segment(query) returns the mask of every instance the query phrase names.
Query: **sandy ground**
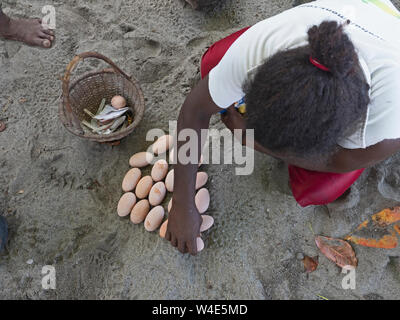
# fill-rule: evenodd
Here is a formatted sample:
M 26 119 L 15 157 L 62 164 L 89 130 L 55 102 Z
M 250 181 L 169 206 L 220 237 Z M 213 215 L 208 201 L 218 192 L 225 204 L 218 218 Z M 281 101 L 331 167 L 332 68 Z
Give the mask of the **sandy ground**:
M 332 299 L 400 299 L 400 249 L 386 250 L 354 246 L 359 261 L 355 290 L 344 290 L 341 286 L 343 275 L 337 267 L 318 252 L 309 224 L 315 233 L 342 238 L 370 215 L 400 202 L 400 154 L 365 172 L 346 201 L 330 206 L 330 217 L 317 207 L 300 208 L 288 192 L 286 170 L 279 162 L 260 154 L 256 155 L 255 173 L 249 176 L 236 176 L 231 165 L 211 165 L 202 167 L 211 177 L 208 184 L 212 199 L 209 214 L 215 217 L 215 226 L 205 235 L 206 249 L 196 257 L 180 254 L 156 234 L 146 232 L 142 226 L 136 226 L 116 216 L 116 205 L 121 194 L 121 180 L 127 170 L 129 156 L 146 148 L 145 133 L 156 126 L 168 130 L 168 120 L 175 120 L 181 105 L 190 88 L 199 78 L 199 59 L 208 45 L 238 29 L 280 12 L 304 1 L 282 0 L 228 0 L 216 10 L 193 11 L 180 0 L 72 1 L 16 1 L 4 2 L 8 13 L 15 15 L 40 16 L 43 4 L 54 4 L 57 14 L 57 43 L 51 50 L 42 50 L 11 42 L 0 42 L 0 118 L 7 122 L 7 130 L 0 134 L 0 208 L 10 223 L 10 236 L 8 250 L 0 256 L 0 298 L 45 299 L 105 299 L 319 299 L 317 295 Z M 94 49 L 113 59 L 121 68 L 139 79 L 146 98 L 145 118 L 137 130 L 117 147 L 97 144 L 80 139 L 68 133 L 59 122 L 57 111 L 61 91 L 59 78 L 74 54 Z M 41 286 L 41 271 L 44 264 L 56 267 L 57 289 L 45 291 Z M 320 265 L 313 274 L 305 275 L 300 259 L 302 254 L 311 256 L 320 255 Z M 212 121 L 212 127 L 223 128 L 216 116 Z M 87 62 L 92 69 L 98 64 Z

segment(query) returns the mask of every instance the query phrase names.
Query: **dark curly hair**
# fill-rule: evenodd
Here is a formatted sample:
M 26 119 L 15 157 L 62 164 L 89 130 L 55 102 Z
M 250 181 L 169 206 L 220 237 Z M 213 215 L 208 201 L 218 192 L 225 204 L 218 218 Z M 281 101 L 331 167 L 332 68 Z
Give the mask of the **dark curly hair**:
M 317 26 L 311 27 L 308 31 L 309 45 L 277 53 L 273 56 L 260 67 L 252 80 L 245 84 L 244 88 L 247 107 L 247 127 L 254 130 L 256 141 L 268 149 L 277 152 L 286 152 L 293 155 L 307 158 L 311 156 L 328 156 L 337 150 L 337 144 L 340 139 L 353 132 L 358 121 L 367 110 L 369 102 L 369 88 L 359 63 L 355 48 L 348 36 L 343 32 L 343 26 L 334 21 L 326 21 Z M 331 70 L 330 72 L 322 71 L 310 62 L 310 56 Z

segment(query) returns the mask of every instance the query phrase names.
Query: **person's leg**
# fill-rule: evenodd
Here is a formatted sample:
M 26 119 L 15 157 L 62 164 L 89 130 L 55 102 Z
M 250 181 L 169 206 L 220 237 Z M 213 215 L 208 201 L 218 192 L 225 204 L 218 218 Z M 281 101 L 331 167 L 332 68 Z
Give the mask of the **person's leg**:
M 54 39 L 54 31 L 43 28 L 40 19 L 11 19 L 4 13 L 0 6 L 0 37 L 5 39 L 10 40 L 20 41 L 26 44 L 34 46 L 38 46 L 46 48 L 50 48 Z
M 246 30 L 251 27 L 246 27 L 213 44 L 214 45 L 210 46 L 204 54 L 201 61 L 201 77 L 203 78 L 218 64 L 225 54 L 229 48 Z
M 4 217 L 0 216 L 0 253 L 2 252 L 6 244 L 8 237 L 8 228 L 7 223 Z
M 362 169 L 343 174 L 337 173 L 325 173 L 312 171 L 289 165 L 289 170 L 290 184 L 293 195 L 298 203 L 303 207 L 311 205 L 324 205 L 333 202 L 343 195 L 360 176 L 365 169 Z

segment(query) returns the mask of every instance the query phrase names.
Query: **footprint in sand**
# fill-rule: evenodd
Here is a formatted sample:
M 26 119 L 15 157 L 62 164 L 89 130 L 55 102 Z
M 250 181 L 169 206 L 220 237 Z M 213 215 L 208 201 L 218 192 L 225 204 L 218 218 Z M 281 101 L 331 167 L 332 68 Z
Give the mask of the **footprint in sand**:
M 139 59 L 146 59 L 156 57 L 160 55 L 162 50 L 161 44 L 158 41 L 144 37 L 136 37 L 130 38 L 129 35 L 125 41 L 124 39 L 123 45 L 125 51 L 134 52 L 135 57 Z
M 386 198 L 395 200 L 400 202 L 400 169 L 396 166 L 392 166 L 394 167 L 389 167 L 384 169 L 379 172 L 378 190 L 382 196 Z

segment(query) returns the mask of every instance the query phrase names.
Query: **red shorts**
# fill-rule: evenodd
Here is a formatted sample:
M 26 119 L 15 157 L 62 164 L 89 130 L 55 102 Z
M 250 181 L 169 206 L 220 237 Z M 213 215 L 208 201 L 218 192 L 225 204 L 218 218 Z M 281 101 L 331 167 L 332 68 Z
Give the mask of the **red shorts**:
M 303 207 L 311 205 L 320 205 L 327 204 L 334 201 L 342 195 L 360 176 L 365 169 L 362 169 L 343 174 L 335 173 L 329 173 L 317 172 L 304 169 L 295 166 L 289 165 L 288 169 L 289 171 L 290 183 L 293 195 L 298 203 Z M 246 27 L 215 43 L 207 49 L 202 58 L 201 65 L 201 75 L 203 79 L 220 61 L 234 41 L 250 27 Z

